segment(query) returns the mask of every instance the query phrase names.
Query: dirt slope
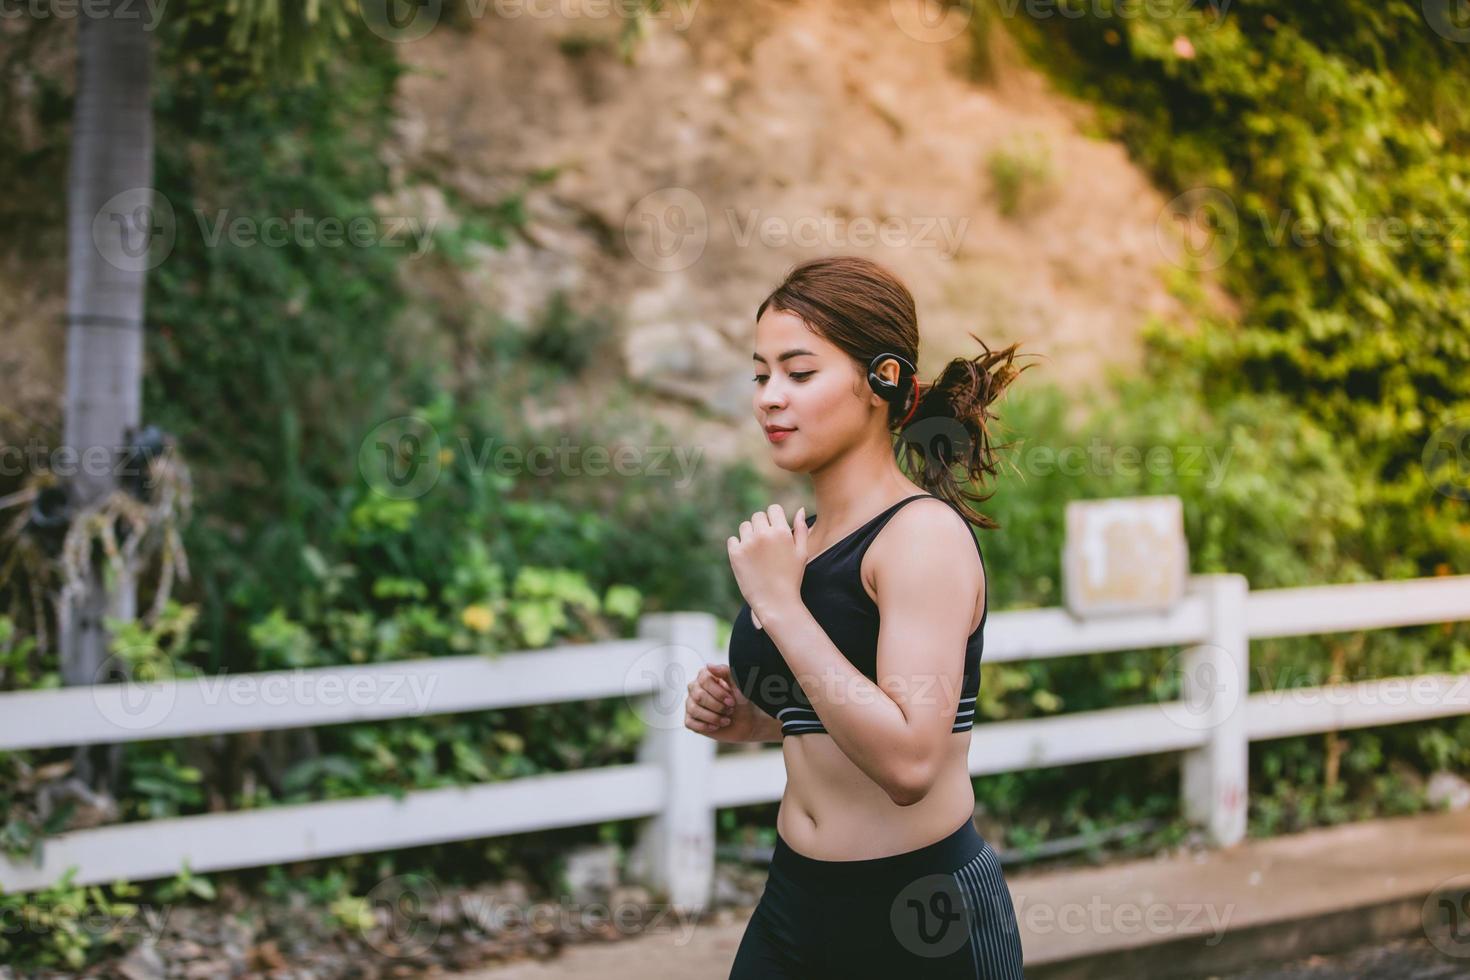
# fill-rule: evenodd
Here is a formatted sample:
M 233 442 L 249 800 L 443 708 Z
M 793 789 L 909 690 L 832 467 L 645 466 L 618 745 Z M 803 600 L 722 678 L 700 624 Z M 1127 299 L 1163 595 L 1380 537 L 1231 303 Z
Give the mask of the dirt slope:
M 969 37 L 937 27 L 915 29 L 904 2 L 727 0 L 677 7 L 652 26 L 630 66 L 616 56 L 614 19 L 575 15 L 575 5 L 546 5 L 559 16 L 471 18 L 465 31 L 441 28 L 404 47 L 404 58 L 421 70 L 403 85 L 405 119 L 399 148 L 406 173 L 428 165 L 468 198 L 491 202 L 537 168 L 557 168 L 557 177 L 530 194 L 531 234 L 504 253 L 487 250 L 461 284 L 472 303 L 527 318 L 557 289 L 569 290 L 579 307 L 612 309 L 623 362 L 612 366 L 670 397 L 649 407 L 716 453 L 765 454 L 749 412 L 751 335 L 756 304 L 791 264 L 819 253 L 861 252 L 889 264 L 906 279 L 919 301 L 922 375 L 934 372 L 949 355 L 978 350 L 965 334 L 974 329 L 992 346 L 1016 340 L 1046 357 L 1033 372 L 1076 387 L 1100 379 L 1102 363 L 1136 364 L 1138 328 L 1151 313 L 1176 318 L 1181 311 L 1163 284 L 1168 262 L 1156 236 L 1165 200 L 1116 144 L 1089 137 L 1087 110 L 1059 96 L 1015 55 L 1003 31 L 991 32 L 995 80 L 981 85 L 968 78 Z M 1023 180 L 1011 215 L 990 167 L 995 156 L 1046 161 L 1038 176 Z M 426 212 L 442 212 L 431 194 Z

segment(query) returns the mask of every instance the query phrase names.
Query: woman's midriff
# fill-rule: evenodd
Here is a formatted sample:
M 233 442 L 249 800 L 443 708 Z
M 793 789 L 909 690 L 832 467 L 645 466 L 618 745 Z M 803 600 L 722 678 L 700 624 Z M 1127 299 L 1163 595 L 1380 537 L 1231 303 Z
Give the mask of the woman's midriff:
M 946 754 L 934 784 L 921 801 L 909 806 L 899 806 L 837 746 L 829 733 L 812 733 L 782 737 L 781 743 L 788 783 L 777 814 L 777 831 L 797 853 L 820 860 L 860 860 L 903 853 L 940 840 L 973 815 L 975 799 L 967 762 L 972 730 L 949 734 Z M 881 543 L 868 550 L 860 565 L 861 582 L 871 601 L 878 602 L 871 564 L 881 549 Z M 985 598 L 983 589 L 974 602 L 969 631 L 973 635 L 983 617 Z M 913 493 L 925 492 L 915 486 Z
M 924 798 L 909 806 L 896 805 L 878 785 L 842 752 L 830 735 L 821 732 L 783 737 L 782 750 L 787 772 L 787 787 L 779 808 L 776 823 L 779 834 L 800 854 L 822 860 L 861 860 L 911 851 L 943 838 L 973 814 L 975 800 L 967 763 L 971 731 L 950 733 L 940 774 Z

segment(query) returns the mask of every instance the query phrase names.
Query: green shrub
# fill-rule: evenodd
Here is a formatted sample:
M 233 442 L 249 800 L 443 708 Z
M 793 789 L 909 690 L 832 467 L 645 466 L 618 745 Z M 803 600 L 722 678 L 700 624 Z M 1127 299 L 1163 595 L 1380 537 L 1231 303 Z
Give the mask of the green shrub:
M 993 150 L 987 157 L 986 165 L 1001 213 L 1008 217 L 1014 217 L 1025 208 L 1033 208 L 1055 178 L 1055 169 L 1045 142 L 1033 139 Z

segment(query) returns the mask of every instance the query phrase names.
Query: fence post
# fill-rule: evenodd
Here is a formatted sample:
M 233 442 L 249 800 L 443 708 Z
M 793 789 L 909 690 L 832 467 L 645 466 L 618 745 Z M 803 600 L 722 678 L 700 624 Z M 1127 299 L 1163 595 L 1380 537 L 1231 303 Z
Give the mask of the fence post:
M 710 901 L 713 886 L 715 814 L 707 784 L 716 754 L 716 742 L 684 727 L 683 718 L 687 686 L 701 666 L 715 659 L 716 623 L 712 614 L 695 612 L 645 614 L 639 621 L 638 636 L 661 644 L 650 648 L 650 665 L 659 689 L 644 698 L 640 714 L 647 728 L 638 755 L 639 762 L 660 765 L 666 774 L 665 793 L 661 812 L 645 821 L 630 861 L 630 872 L 667 894 L 670 904 L 679 911 L 702 911 Z
M 1205 597 L 1208 621 L 1205 643 L 1188 649 L 1182 659 L 1183 698 L 1190 714 L 1209 736 L 1204 746 L 1184 753 L 1182 779 L 1183 810 L 1187 821 L 1203 826 L 1210 844 L 1226 848 L 1244 839 L 1246 828 L 1249 742 L 1244 704 L 1249 692 L 1249 647 L 1245 610 L 1248 582 L 1240 574 L 1216 574 L 1191 577 L 1190 591 Z

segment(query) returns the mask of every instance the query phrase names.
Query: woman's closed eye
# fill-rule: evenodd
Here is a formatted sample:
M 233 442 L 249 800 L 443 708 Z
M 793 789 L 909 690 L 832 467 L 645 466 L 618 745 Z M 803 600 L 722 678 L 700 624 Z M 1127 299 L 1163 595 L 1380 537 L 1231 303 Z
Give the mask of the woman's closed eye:
M 792 372 L 790 376 L 799 382 L 803 382 L 807 378 L 814 374 L 814 371 L 807 371 L 803 372 Z M 769 377 L 766 375 L 756 375 L 751 379 L 757 382 L 763 382 Z

